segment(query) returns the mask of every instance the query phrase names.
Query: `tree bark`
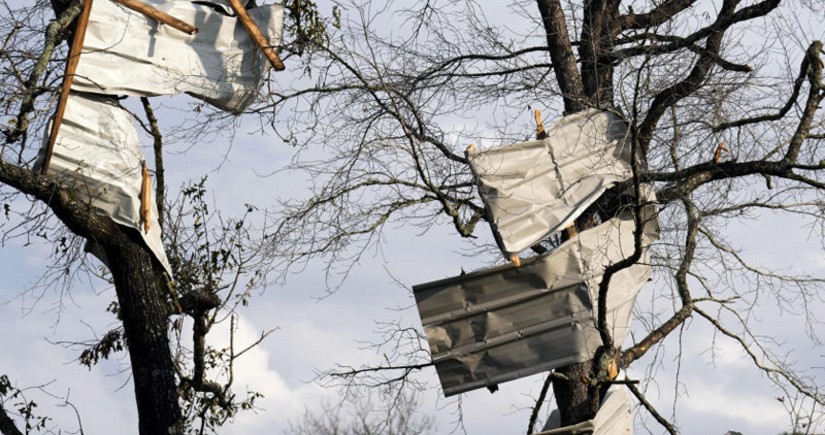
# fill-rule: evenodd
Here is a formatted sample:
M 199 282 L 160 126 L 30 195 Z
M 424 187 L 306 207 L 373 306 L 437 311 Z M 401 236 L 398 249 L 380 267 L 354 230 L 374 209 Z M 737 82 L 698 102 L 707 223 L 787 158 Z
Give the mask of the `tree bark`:
M 545 30 L 549 53 L 552 61 L 555 74 L 563 99 L 566 113 L 573 113 L 586 109 L 583 88 L 582 79 L 577 66 L 566 24 L 566 19 L 559 0 L 536 0 Z
M 168 336 L 168 316 L 167 295 L 162 268 L 143 244 L 136 240 L 129 243 L 108 244 L 104 247 L 114 280 L 128 346 L 139 418 L 139 431 L 140 435 L 173 434 L 182 434 L 181 414 Z M 130 229 L 122 228 L 123 232 L 134 232 Z M 134 239 L 139 239 L 138 234 L 133 234 Z
M 590 0 L 585 2 L 582 30 L 581 43 L 579 47 L 581 62 L 581 72 L 584 94 L 595 107 L 608 108 L 613 106 L 614 95 L 613 76 L 614 69 L 610 55 L 613 51 L 615 38 L 620 30 L 618 0 Z

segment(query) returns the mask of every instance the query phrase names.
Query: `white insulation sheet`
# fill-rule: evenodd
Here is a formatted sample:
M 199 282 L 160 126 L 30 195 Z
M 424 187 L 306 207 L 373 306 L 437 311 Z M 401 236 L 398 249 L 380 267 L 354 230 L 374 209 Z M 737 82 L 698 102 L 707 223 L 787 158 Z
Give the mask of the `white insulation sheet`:
M 558 410 L 554 410 L 542 432 L 532 435 L 633 435 L 633 418 L 631 413 L 632 407 L 626 388 L 622 385 L 613 385 L 608 390 L 596 415 L 593 419 L 573 425 L 563 427 L 559 427 Z
M 415 286 L 414 291 L 418 309 L 445 396 L 500 383 L 592 358 L 602 340 L 596 328 L 598 289 L 606 267 L 634 254 L 634 220 L 629 208 L 616 217 L 577 235 L 549 253 L 523 260 L 520 268 L 510 264 Z M 651 274 L 647 247 L 659 236 L 655 205 L 648 205 L 643 208 L 642 256 L 638 263 L 612 275 L 607 298 L 607 323 L 616 344 L 621 345 L 627 333 L 636 296 Z
M 550 128 L 546 139 L 519 143 L 499 148 L 480 151 L 476 149 L 468 150 L 467 154 L 477 179 L 481 196 L 492 219 L 491 226 L 501 249 L 507 259 L 571 224 L 583 211 L 616 182 L 631 178 L 631 150 L 626 123 L 615 113 L 592 109 L 562 118 Z
M 160 227 L 157 220 L 158 212 L 155 201 L 151 200 L 151 216 L 149 233 L 144 232 L 144 225 L 140 216 L 140 193 L 142 185 L 142 166 L 143 154 L 132 116 L 120 106 L 115 98 L 96 95 L 71 93 L 67 101 L 64 118 L 56 140 L 48 172 L 72 189 L 79 201 L 88 201 L 94 207 L 117 223 L 137 230 L 149 248 L 171 276 L 171 269 L 162 243 Z M 45 144 L 39 156 L 40 162 L 35 166 L 40 168 L 45 151 Z
M 180 0 L 164 1 L 150 0 L 146 3 L 200 29 L 198 33 L 189 35 L 107 0 L 98 0 L 93 3 L 89 24 L 72 89 L 93 93 L 142 96 L 172 95 L 186 93 L 232 113 L 239 113 L 251 104 L 257 97 L 269 64 L 240 22 L 234 17 L 224 15 L 211 6 Z M 283 24 L 283 5 L 267 5 L 247 10 L 273 46 L 280 44 Z

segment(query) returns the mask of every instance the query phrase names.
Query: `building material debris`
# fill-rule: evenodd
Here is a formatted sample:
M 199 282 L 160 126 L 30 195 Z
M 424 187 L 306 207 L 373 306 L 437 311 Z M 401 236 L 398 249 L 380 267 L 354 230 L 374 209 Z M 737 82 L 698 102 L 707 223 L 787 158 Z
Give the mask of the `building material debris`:
M 598 328 L 599 289 L 607 267 L 635 255 L 637 234 L 641 240 L 639 261 L 611 275 L 606 296 L 606 325 L 614 343 L 621 345 L 628 332 L 637 293 L 651 277 L 649 246 L 658 238 L 659 227 L 653 186 L 643 185 L 606 192 L 619 183 L 630 181 L 633 175 L 632 152 L 627 123 L 615 113 L 592 109 L 561 118 L 548 131 L 543 128 L 540 111 L 534 110 L 538 139 L 490 150 L 469 146 L 466 151 L 497 243 L 509 264 L 414 286 L 414 296 L 445 397 L 483 387 L 491 388 L 507 381 L 591 359 L 603 344 Z M 541 435 L 631 433 L 632 423 L 627 393 L 614 385 L 595 419 L 567 428 L 554 428 Z M 520 252 L 565 230 L 565 242 L 539 256 L 520 258 Z M 605 200 L 593 217 L 593 225 L 577 228 L 574 221 L 603 196 Z M 611 378 L 618 374 L 618 365 L 612 368 Z
M 79 61 L 80 55 L 90 16 L 93 0 L 85 0 L 75 28 L 75 34 L 70 47 L 61 89 L 55 114 L 52 122 L 45 153 L 41 166 L 41 173 L 46 174 L 49 168 L 51 158 L 56 138 L 59 130 L 63 121 L 67 101 Z
M 236 0 L 230 0 L 241 19 L 215 10 L 214 5 L 180 0 L 96 0 L 85 0 L 74 34 L 57 111 L 35 167 L 67 184 L 80 201 L 85 201 L 120 225 L 135 228 L 171 277 L 172 273 L 162 242 L 156 202 L 152 200 L 152 184 L 131 114 L 119 105 L 116 95 L 150 96 L 186 93 L 232 113 L 240 113 L 255 100 L 269 66 L 267 59 L 278 59 L 272 48 L 280 44 L 283 25 L 283 5 L 261 6 L 248 11 Z M 90 240 L 90 250 L 106 264 L 105 254 Z
M 187 94 L 207 102 L 222 110 L 237 114 L 247 108 L 256 98 L 270 63 L 237 17 L 227 16 L 207 5 L 178 0 L 155 3 L 154 8 L 198 28 L 198 34 L 189 35 L 149 19 L 143 15 L 107 0 L 98 0 L 93 6 L 74 89 L 82 91 L 118 95 L 149 96 Z M 265 35 L 267 47 L 280 45 L 283 25 L 283 5 L 265 5 L 246 11 Z
M 541 432 L 532 435 L 632 435 L 633 419 L 631 412 L 631 403 L 625 387 L 621 385 L 613 385 L 608 390 L 603 399 L 602 404 L 594 418 L 574 425 L 559 427 L 560 421 L 558 410 L 554 410 Z
M 566 365 L 591 359 L 601 342 L 596 326 L 598 290 L 606 266 L 633 255 L 635 224 L 630 206 L 625 211 L 598 226 L 582 232 L 547 254 L 522 260 L 521 267 L 509 264 L 415 286 L 414 293 L 435 366 L 446 396 L 500 383 Z M 651 275 L 646 248 L 640 262 L 612 276 L 607 300 L 608 314 L 607 322 L 615 341 L 620 344 L 626 336 L 636 295 Z M 642 240 L 645 248 L 658 237 L 658 225 L 653 204 L 642 207 L 644 221 Z
M 150 218 L 146 223 L 148 230 L 142 225 L 141 210 L 141 191 L 143 184 L 142 163 L 144 159 L 137 131 L 131 114 L 119 105 L 115 97 L 72 92 L 68 97 L 63 124 L 56 138 L 52 159 L 48 174 L 60 179 L 75 194 L 78 201 L 88 203 L 117 223 L 137 230 L 154 255 L 171 276 L 171 269 L 161 239 L 161 230 L 157 221 L 158 211 L 155 202 L 150 200 L 147 204 Z M 36 166 L 41 166 L 44 156 L 44 146 Z
M 500 148 L 482 151 L 475 147 L 466 151 L 477 180 L 481 196 L 492 219 L 491 226 L 504 256 L 508 259 L 562 229 L 571 225 L 574 219 L 616 182 L 628 180 L 631 174 L 630 158 L 631 154 L 626 123 L 614 113 L 592 109 L 565 117 L 550 128 L 545 139 L 520 143 Z

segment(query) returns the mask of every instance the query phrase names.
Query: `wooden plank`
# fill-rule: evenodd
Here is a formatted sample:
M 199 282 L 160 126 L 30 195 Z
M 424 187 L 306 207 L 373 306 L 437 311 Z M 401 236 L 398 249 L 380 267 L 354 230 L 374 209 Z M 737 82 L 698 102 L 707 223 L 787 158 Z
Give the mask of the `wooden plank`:
M 187 23 L 153 7 L 136 0 L 112 0 L 112 1 L 125 7 L 143 14 L 159 22 L 170 26 L 180 31 L 191 35 L 196 33 L 200 30 L 198 28 Z
M 544 128 L 542 120 L 542 115 L 540 109 L 535 109 L 534 114 L 535 121 L 537 125 L 536 134 L 536 140 L 542 140 L 547 138 L 547 134 Z
M 145 160 L 143 160 L 141 164 L 142 174 L 142 183 L 140 195 L 140 215 L 141 219 L 144 223 L 144 232 L 148 233 L 150 228 L 151 212 L 151 190 L 152 186 L 151 179 Z
M 76 71 L 88 23 L 93 0 L 85 0 L 83 6 L 81 13 L 77 20 L 72 43 L 70 47 L 67 63 L 62 85 L 61 92 L 50 132 L 49 139 L 41 172 L 44 176 L 47 173 L 57 137 L 65 112 L 66 104 L 75 72 Z
M 276 71 L 283 71 L 285 67 L 275 50 L 270 46 L 266 38 L 258 26 L 249 14 L 243 4 L 238 0 L 229 0 L 230 6 L 237 15 L 242 24 L 253 40 L 261 49 L 264 55 Z

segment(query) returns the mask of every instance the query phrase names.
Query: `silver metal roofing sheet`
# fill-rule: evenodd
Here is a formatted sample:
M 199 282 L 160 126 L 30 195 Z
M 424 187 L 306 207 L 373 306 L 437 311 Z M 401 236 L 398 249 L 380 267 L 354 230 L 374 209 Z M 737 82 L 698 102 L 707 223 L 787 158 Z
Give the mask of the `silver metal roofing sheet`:
M 633 232 L 635 224 L 629 211 L 569 240 L 550 253 L 526 259 L 519 268 L 509 264 L 415 286 L 414 293 L 435 366 L 446 396 L 531 375 L 546 370 L 589 359 L 602 341 L 594 325 L 598 287 L 606 266 L 628 257 L 634 252 Z M 636 294 L 651 276 L 646 249 L 641 262 L 614 275 L 608 293 L 608 324 L 616 342 L 621 343 L 626 335 Z M 655 207 L 647 206 L 644 215 L 650 218 L 644 229 L 644 242 L 647 247 L 657 236 L 658 228 L 655 218 Z
M 627 180 L 631 175 L 630 157 L 632 152 L 626 142 L 627 124 L 614 113 L 593 109 L 563 117 L 550 128 L 547 139 L 520 143 L 489 150 L 469 149 L 467 154 L 476 177 L 481 195 L 492 218 L 491 226 L 501 249 L 508 259 L 567 226 L 615 182 Z
M 623 385 L 614 385 L 609 388 L 597 413 L 593 419 L 573 425 L 558 428 L 557 410 L 552 413 L 557 415 L 554 422 L 553 414 L 548 422 L 550 427 L 546 425 L 542 432 L 532 434 L 536 435 L 632 435 L 633 421 L 631 412 L 632 408 L 626 389 Z
M 157 221 L 158 211 L 154 200 L 150 201 L 151 217 L 149 233 L 144 232 L 140 214 L 140 194 L 142 183 L 142 168 L 141 163 L 144 159 L 132 116 L 118 104 L 116 98 L 96 95 L 72 93 L 68 97 L 64 118 L 54 148 L 48 171 L 49 175 L 59 177 L 62 182 L 73 188 L 78 200 L 87 201 L 102 213 L 112 218 L 116 223 L 136 229 L 155 256 L 171 276 L 171 269 L 161 239 L 161 230 Z M 41 149 L 37 166 L 41 165 L 46 146 Z
M 74 90 L 106 94 L 149 96 L 187 93 L 225 110 L 235 113 L 242 111 L 256 98 L 269 64 L 236 18 L 222 14 L 209 6 L 180 0 L 147 2 L 156 8 L 199 28 L 198 34 L 188 35 L 107 0 L 101 0 L 93 4 L 88 27 L 73 86 Z M 283 21 L 283 5 L 268 5 L 250 9 L 250 14 L 274 47 L 280 44 Z

